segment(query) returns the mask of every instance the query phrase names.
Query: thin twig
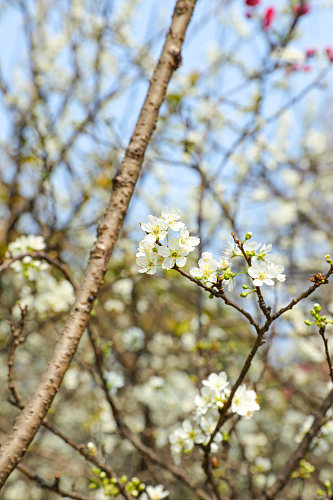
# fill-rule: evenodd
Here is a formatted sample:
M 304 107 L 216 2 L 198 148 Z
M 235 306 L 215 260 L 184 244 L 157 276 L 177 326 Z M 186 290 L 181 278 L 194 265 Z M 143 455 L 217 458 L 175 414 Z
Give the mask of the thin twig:
M 328 345 L 328 341 L 326 336 L 325 335 L 325 331 L 326 327 L 324 326 L 323 326 L 319 328 L 319 333 L 323 340 L 325 349 L 325 353 L 327 362 L 329 369 L 330 377 L 333 384 L 333 370 L 332 359 L 331 361 Z
M 326 413 L 333 403 L 333 389 L 332 389 L 319 408 L 316 414 L 313 422 L 310 428 L 303 438 L 296 450 L 292 454 L 285 465 L 280 472 L 272 486 L 271 486 L 265 491 L 260 499 L 273 500 L 283 489 L 286 486 L 290 479 L 291 474 L 295 469 L 300 460 L 304 457 L 312 441 L 319 431 L 321 427 L 325 422 L 325 415 Z
M 61 487 L 59 483 L 60 483 L 60 474 L 57 474 L 53 482 L 48 481 L 28 467 L 20 462 L 17 467 L 22 473 L 30 479 L 36 481 L 40 488 L 55 492 L 63 497 L 71 498 L 75 500 L 92 500 L 92 498 L 78 492 L 74 491 L 67 490 Z

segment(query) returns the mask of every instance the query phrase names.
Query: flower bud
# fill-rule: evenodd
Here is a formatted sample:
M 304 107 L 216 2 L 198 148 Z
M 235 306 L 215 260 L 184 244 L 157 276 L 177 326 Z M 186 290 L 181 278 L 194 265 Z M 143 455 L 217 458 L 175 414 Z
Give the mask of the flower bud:
M 319 303 L 315 303 L 313 306 L 314 311 L 318 313 L 321 311 L 321 307 Z

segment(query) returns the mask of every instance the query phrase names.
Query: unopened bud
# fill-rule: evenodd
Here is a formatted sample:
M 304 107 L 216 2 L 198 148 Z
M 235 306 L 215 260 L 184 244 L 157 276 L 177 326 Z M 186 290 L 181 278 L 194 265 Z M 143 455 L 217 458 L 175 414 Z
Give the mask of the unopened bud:
M 252 235 L 252 232 L 247 232 L 245 236 L 245 240 L 247 240 L 251 239 Z
M 314 311 L 318 313 L 321 311 L 321 307 L 319 303 L 315 303 L 313 306 Z

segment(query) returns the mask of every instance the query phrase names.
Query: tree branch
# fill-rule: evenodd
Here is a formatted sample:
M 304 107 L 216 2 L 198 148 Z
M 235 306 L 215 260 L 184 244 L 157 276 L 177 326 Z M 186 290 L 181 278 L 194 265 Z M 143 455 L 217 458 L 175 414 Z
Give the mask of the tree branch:
M 272 486 L 264 493 L 262 499 L 269 500 L 273 500 L 280 491 L 282 491 L 290 479 L 291 474 L 297 466 L 299 462 L 305 455 L 313 439 L 316 435 L 325 421 L 324 418 L 327 411 L 333 403 L 333 389 L 332 389 L 317 411 L 315 418 L 308 432 L 307 432 L 299 445 L 280 472 Z
M 165 98 L 167 87 L 173 73 L 181 63 L 181 49 L 186 31 L 197 0 L 177 0 L 170 28 L 160 57 L 153 74 L 148 91 L 132 136 L 119 169 L 113 181 L 113 188 L 111 198 L 97 232 L 97 238 L 90 255 L 87 268 L 73 306 L 61 336 L 56 345 L 47 367 L 35 391 L 22 412 L 16 420 L 6 442 L 1 446 L 0 465 L 0 488 L 22 458 L 38 430 L 59 389 L 64 376 L 77 349 L 79 342 L 88 322 L 93 304 L 104 279 L 108 264 L 123 223 L 141 168 L 147 146 L 156 126 L 159 110 Z

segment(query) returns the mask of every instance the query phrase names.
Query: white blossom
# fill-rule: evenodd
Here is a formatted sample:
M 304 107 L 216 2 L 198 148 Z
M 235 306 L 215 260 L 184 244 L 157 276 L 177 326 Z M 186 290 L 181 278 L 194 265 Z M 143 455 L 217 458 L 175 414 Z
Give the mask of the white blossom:
M 144 345 L 145 334 L 144 334 L 143 330 L 137 327 L 130 327 L 124 331 L 122 336 L 122 340 L 126 348 L 132 351 L 137 351 L 143 347 Z
M 16 256 L 22 253 L 40 251 L 44 250 L 46 246 L 43 236 L 27 235 L 26 236 L 22 236 L 18 238 L 13 242 L 8 245 L 8 252 L 6 255 L 7 257 L 12 256 Z
M 168 222 L 161 218 L 156 217 L 151 215 L 148 215 L 148 222 L 146 223 L 141 223 L 141 227 L 145 232 L 149 233 L 154 236 L 155 240 L 164 240 L 166 236 L 168 227 Z
M 169 209 L 166 205 L 162 210 L 162 218 L 173 231 L 180 231 L 184 226 L 184 222 L 177 220 L 181 218 L 181 211 L 177 208 L 171 208 Z
M 175 264 L 179 267 L 183 267 L 186 263 L 186 256 L 188 255 L 189 251 L 181 245 L 178 238 L 175 236 L 168 239 L 168 246 L 158 246 L 157 249 L 158 254 L 164 259 L 162 265 L 162 269 L 170 270 Z
M 232 402 L 231 408 L 232 412 L 236 413 L 241 416 L 248 418 L 252 417 L 254 411 L 259 411 L 260 407 L 256 400 L 257 396 L 255 391 L 250 389 L 246 388 L 245 384 L 241 384 L 237 389 L 234 395 Z
M 183 227 L 182 229 L 181 227 L 179 241 L 182 247 L 188 251 L 189 252 L 193 251 L 198 244 L 200 243 L 200 239 L 197 237 L 191 237 L 187 228 Z
M 248 270 L 248 274 L 253 278 L 253 284 L 260 287 L 264 284 L 269 285 L 274 285 L 274 282 L 272 278 L 275 278 L 274 273 L 267 262 L 261 261 L 254 261 L 254 263 L 250 266 Z
M 139 273 L 146 273 L 151 275 L 155 274 L 159 264 L 158 260 L 158 256 L 159 257 L 157 253 L 152 251 L 149 251 L 145 253 L 139 251 L 136 255 L 136 261 L 137 269 Z
M 220 372 L 219 374 L 213 373 L 210 374 L 207 380 L 203 380 L 202 384 L 206 387 L 214 391 L 218 391 L 221 392 L 225 390 L 229 385 L 229 383 L 227 379 L 227 376 L 225 372 Z
M 217 272 L 219 265 L 217 261 L 215 260 L 210 252 L 204 252 L 201 259 L 198 261 L 199 267 L 197 268 L 192 268 L 189 273 L 196 278 L 205 282 L 212 284 L 216 282 L 217 278 Z
M 256 251 L 258 250 L 260 246 L 257 242 L 248 240 L 246 240 L 243 245 L 243 247 L 246 253 L 251 256 L 255 255 Z
M 161 500 L 165 498 L 169 495 L 169 491 L 168 490 L 164 490 L 164 486 L 162 485 L 158 485 L 154 487 L 152 486 L 148 486 L 146 487 L 146 491 L 150 500 Z
M 301 64 L 305 62 L 306 58 L 304 51 L 290 45 L 286 47 L 279 47 L 271 53 L 271 58 L 275 60 L 279 60 L 282 62 L 290 64 L 297 64 L 297 63 Z
M 46 246 L 43 236 L 27 235 L 23 235 L 8 245 L 8 250 L 6 253 L 6 258 L 14 257 L 25 253 L 43 251 Z M 40 275 L 40 271 L 46 270 L 50 267 L 46 262 L 35 259 L 29 256 L 25 256 L 22 260 L 18 260 L 12 263 L 10 267 L 18 273 L 23 273 L 26 278 L 30 281 L 36 281 Z
M 115 395 L 119 388 L 123 387 L 125 382 L 124 378 L 122 374 L 115 371 L 111 371 L 106 374 L 107 385 L 108 389 L 111 395 Z

